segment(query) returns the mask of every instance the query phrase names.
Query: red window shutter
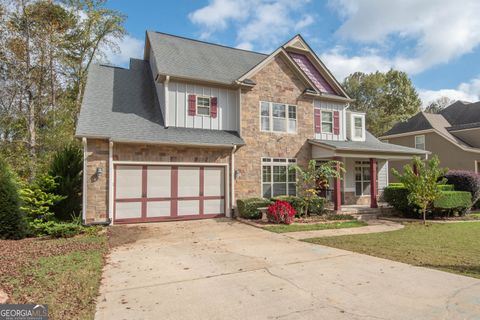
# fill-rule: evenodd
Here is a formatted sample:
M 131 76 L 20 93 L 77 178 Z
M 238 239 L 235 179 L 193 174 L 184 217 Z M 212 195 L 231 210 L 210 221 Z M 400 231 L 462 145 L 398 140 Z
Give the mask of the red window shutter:
M 335 135 L 339 135 L 340 129 L 339 113 L 338 111 L 334 111 L 333 116 L 333 130 Z
M 321 110 L 319 109 L 314 109 L 314 119 L 315 133 L 321 133 Z
M 188 115 L 193 116 L 197 115 L 196 114 L 196 95 L 189 95 L 188 98 Z
M 210 114 L 212 118 L 216 118 L 217 116 L 217 109 L 218 111 L 217 104 L 217 97 L 212 97 L 210 103 L 211 104 L 210 109 Z

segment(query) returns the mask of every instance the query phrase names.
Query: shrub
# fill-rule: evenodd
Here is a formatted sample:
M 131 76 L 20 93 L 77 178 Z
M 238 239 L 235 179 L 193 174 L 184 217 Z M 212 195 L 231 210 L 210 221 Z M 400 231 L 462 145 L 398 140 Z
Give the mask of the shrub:
M 450 170 L 445 176 L 449 184 L 453 184 L 456 191 L 467 191 L 471 193 L 472 198 L 471 200 L 473 204 L 480 200 L 480 175 L 475 173 L 471 171 L 457 170 Z
M 444 185 L 440 185 L 438 186 L 441 191 L 453 191 L 455 190 L 454 185 L 450 184 L 446 184 Z
M 262 198 L 249 198 L 245 199 L 241 199 L 237 200 L 237 206 L 238 212 L 240 217 L 247 219 L 261 219 L 261 214 L 258 209 L 262 207 L 268 207 L 272 203 L 270 200 Z
M 469 192 L 463 191 L 442 191 L 440 197 L 435 200 L 433 204 L 434 208 L 438 216 L 438 212 L 446 212 L 448 215 L 457 213 L 461 215 L 465 214 L 472 206 L 471 195 Z
M 65 197 L 54 194 L 53 191 L 56 188 L 57 184 L 54 178 L 48 175 L 41 175 L 31 185 L 25 185 L 20 189 L 19 193 L 23 203 L 21 209 L 25 214 L 28 221 L 33 221 L 37 219 L 44 221 L 54 220 L 54 215 L 51 209 L 57 202 L 61 201 Z
M 325 207 L 326 199 L 318 196 L 311 199 L 310 198 L 309 210 L 309 214 L 314 215 L 320 215 L 324 213 L 325 211 Z
M 267 215 L 269 222 L 287 224 L 291 224 L 296 213 L 295 210 L 288 202 L 279 200 L 269 206 L 267 210 Z
M 25 235 L 26 227 L 20 207 L 20 200 L 18 194 L 17 187 L 12 173 L 5 163 L 0 158 L 0 239 L 22 239 Z
M 55 154 L 49 168 L 49 175 L 55 178 L 57 184 L 53 191 L 55 194 L 63 196 L 65 197 L 54 205 L 53 204 L 52 211 L 57 219 L 65 221 L 70 221 L 72 216 L 79 216 L 81 209 L 81 204 L 83 161 L 83 155 L 82 151 L 77 145 L 72 143 L 60 151 Z
M 399 183 L 394 184 L 392 183 L 385 188 L 383 192 L 383 200 L 394 208 L 403 213 L 406 217 L 417 218 L 419 217 L 418 211 L 418 207 L 410 204 L 408 200 L 408 196 L 409 192 L 403 184 Z
M 301 215 L 303 211 L 304 207 L 305 204 L 303 199 L 299 197 L 295 196 L 276 196 L 278 197 L 274 197 L 271 199 L 273 202 L 278 201 L 285 201 L 287 202 L 295 209 L 297 216 Z
M 45 222 L 37 219 L 31 223 L 30 222 L 30 227 L 36 236 L 49 236 L 54 238 L 58 238 L 62 237 L 65 238 L 74 236 L 83 232 L 86 227 L 75 223 L 68 223 L 53 221 L 47 221 Z

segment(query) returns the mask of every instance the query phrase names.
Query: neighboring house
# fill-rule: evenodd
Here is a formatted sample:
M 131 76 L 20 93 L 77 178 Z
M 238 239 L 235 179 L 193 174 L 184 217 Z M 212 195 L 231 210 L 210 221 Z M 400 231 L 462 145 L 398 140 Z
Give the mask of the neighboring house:
M 144 60 L 131 59 L 129 69 L 98 65 L 90 68 L 76 133 L 84 144 L 84 218 L 87 223 L 100 222 L 126 223 L 231 216 L 237 198 L 296 195 L 296 173 L 288 169 L 293 163 L 305 167 L 310 159 L 322 160 L 339 159 L 345 163 L 346 173 L 344 180 L 333 183 L 335 206 L 339 210 L 342 204 L 369 203 L 375 208 L 377 194 L 388 182 L 388 159 L 408 159 L 415 155 L 425 155 L 426 151 L 382 143 L 365 130 L 365 114 L 348 110 L 350 99 L 338 82 L 302 38 L 298 35 L 268 55 L 223 46 L 156 32 L 147 32 Z
M 457 101 L 441 111 L 439 114 L 434 114 L 423 112 L 417 114 L 406 121 L 397 123 L 394 127 L 383 135 L 381 139 L 395 144 L 430 151 L 432 155 L 437 155 L 441 162 L 441 166 L 451 169 L 459 169 L 480 172 L 480 102 L 472 103 Z M 406 162 L 393 162 L 390 167 L 400 170 Z M 390 173 L 390 179 L 395 182 L 395 177 Z

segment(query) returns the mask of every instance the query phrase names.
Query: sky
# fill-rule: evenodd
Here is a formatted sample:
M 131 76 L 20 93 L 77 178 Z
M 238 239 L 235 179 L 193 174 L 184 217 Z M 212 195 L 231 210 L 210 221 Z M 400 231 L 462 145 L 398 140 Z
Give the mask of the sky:
M 143 48 L 146 30 L 157 31 L 259 52 L 270 53 L 297 34 L 301 34 L 339 81 L 355 71 L 368 72 L 387 71 L 391 68 L 407 72 L 414 84 L 424 105 L 437 98 L 446 96 L 454 100 L 480 101 L 480 0 L 333 0 L 325 1 L 303 0 L 189 0 L 164 1 L 160 0 L 109 0 L 107 7 L 120 11 L 128 17 L 125 24 L 128 34 L 118 45 L 119 51 L 106 54 L 111 64 L 127 66 L 130 57 L 139 58 L 143 57 Z

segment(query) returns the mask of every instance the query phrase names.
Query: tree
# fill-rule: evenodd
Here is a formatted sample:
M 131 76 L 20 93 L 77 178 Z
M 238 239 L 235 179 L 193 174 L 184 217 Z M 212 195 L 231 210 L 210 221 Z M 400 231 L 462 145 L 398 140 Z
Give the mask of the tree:
M 20 239 L 24 237 L 26 229 L 24 220 L 20 208 L 20 202 L 14 177 L 7 165 L 1 158 L 0 161 L 0 239 Z
M 345 79 L 343 85 L 349 96 L 356 100 L 351 105 L 353 110 L 364 112 L 366 113 L 366 123 L 367 129 L 376 136 L 378 136 L 389 130 L 395 123 L 406 120 L 420 111 L 421 102 L 415 89 L 411 81 L 405 72 L 391 70 L 385 73 L 378 72 L 367 74 L 361 72 L 357 72 L 350 75 Z
M 454 102 L 455 101 L 445 96 L 444 96 L 429 102 L 428 106 L 425 108 L 425 112 L 432 113 L 439 113 Z
M 423 215 L 424 224 L 426 224 L 426 214 L 427 210 L 432 204 L 441 194 L 441 190 L 439 185 L 445 184 L 446 180 L 444 176 L 448 171 L 448 169 L 443 169 L 439 167 L 440 162 L 437 156 L 433 156 L 430 160 L 424 162 L 419 157 L 414 157 L 413 162 L 413 167 L 410 165 L 405 165 L 403 169 L 403 174 L 401 174 L 393 168 L 394 175 L 397 176 L 407 189 L 408 191 L 408 196 L 407 196 L 409 203 L 420 207 Z M 415 166 L 416 170 L 413 169 Z
M 105 0 L 66 0 L 60 1 L 37 0 L 12 0 L 12 5 L 0 5 L 0 153 L 10 165 L 14 165 L 19 176 L 33 181 L 37 173 L 44 173 L 47 169 L 54 152 L 61 149 L 73 140 L 73 134 L 88 69 L 91 63 L 105 58 L 104 54 L 105 50 L 116 47 L 116 43 L 125 33 L 123 25 L 125 17 L 116 11 L 105 8 Z
M 298 183 L 300 187 L 300 196 L 304 202 L 304 213 L 308 214 L 310 205 L 317 197 L 317 187 L 320 186 L 328 189 L 328 184 L 330 179 L 340 177 L 345 171 L 341 162 L 335 160 L 319 163 L 314 160 L 310 160 L 306 168 L 304 169 L 297 165 L 291 166 L 290 170 L 294 170 L 299 174 Z M 340 172 L 336 171 L 337 164 L 340 164 Z
M 55 178 L 58 184 L 55 186 L 54 193 L 66 197 L 54 205 L 53 210 L 56 218 L 60 220 L 71 220 L 73 216 L 78 216 L 80 212 L 81 206 L 82 179 L 83 165 L 83 155 L 82 151 L 77 145 L 72 143 L 56 153 L 50 165 L 49 174 Z

